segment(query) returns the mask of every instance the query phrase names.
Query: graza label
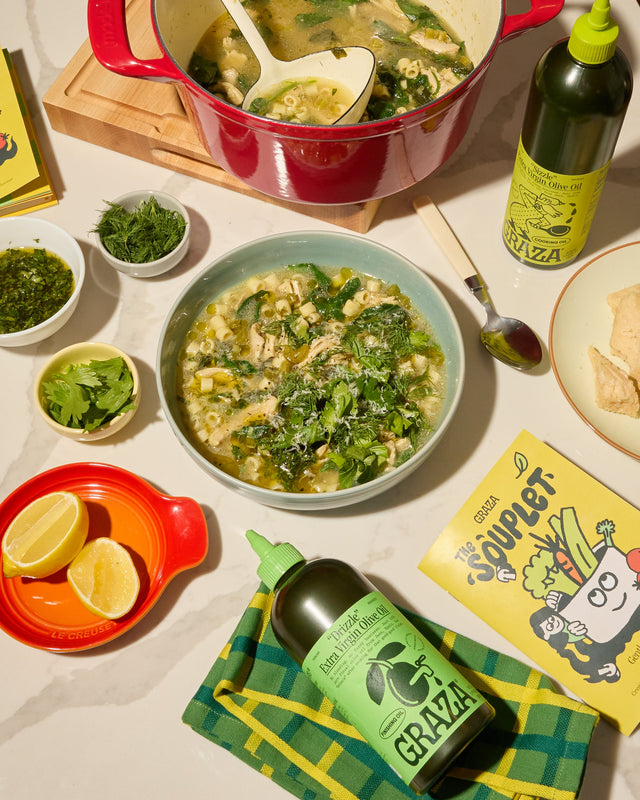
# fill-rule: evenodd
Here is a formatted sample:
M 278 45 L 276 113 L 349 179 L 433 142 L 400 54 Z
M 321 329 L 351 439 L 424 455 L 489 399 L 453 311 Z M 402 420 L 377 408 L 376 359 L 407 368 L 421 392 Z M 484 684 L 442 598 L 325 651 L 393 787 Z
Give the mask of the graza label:
M 546 268 L 558 267 L 568 263 L 577 257 L 584 247 L 610 163 L 596 171 L 581 175 L 563 175 L 544 169 L 531 159 L 520 140 L 517 152 L 512 180 L 502 232 L 504 243 L 515 257 L 526 264 Z
M 379 592 L 373 591 L 351 606 L 314 645 L 303 662 L 302 669 L 337 708 L 405 782 L 409 783 L 461 724 L 484 703 L 484 698 L 407 620 L 401 612 Z

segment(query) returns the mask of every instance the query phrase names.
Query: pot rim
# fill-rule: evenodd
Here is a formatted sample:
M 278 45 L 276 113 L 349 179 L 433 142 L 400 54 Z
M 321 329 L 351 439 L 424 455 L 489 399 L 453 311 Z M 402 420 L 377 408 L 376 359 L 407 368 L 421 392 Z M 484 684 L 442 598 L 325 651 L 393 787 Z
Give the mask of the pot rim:
M 152 0 L 151 5 L 153 29 L 159 45 L 176 69 L 184 78 L 182 85 L 193 94 L 199 96 L 208 103 L 214 105 L 219 113 L 234 122 L 249 123 L 253 129 L 265 131 L 287 138 L 324 140 L 370 138 L 376 135 L 382 136 L 394 131 L 421 124 L 426 116 L 432 118 L 444 112 L 462 93 L 483 76 L 502 38 L 502 32 L 506 15 L 504 1 L 500 6 L 500 14 L 496 30 L 490 45 L 479 62 L 463 80 L 443 95 L 416 109 L 384 119 L 337 126 L 315 125 L 304 123 L 292 123 L 271 119 L 243 109 L 221 99 L 209 92 L 196 82 L 176 60 L 167 45 L 161 33 L 157 17 L 156 0 Z

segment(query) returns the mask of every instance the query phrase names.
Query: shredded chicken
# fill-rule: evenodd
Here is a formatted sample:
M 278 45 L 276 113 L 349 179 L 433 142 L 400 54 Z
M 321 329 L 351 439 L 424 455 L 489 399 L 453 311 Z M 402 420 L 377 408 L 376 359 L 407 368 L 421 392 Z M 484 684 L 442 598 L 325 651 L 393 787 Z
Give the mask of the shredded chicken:
M 444 41 L 429 35 L 428 31 L 421 30 L 415 32 L 410 35 L 410 39 L 423 48 L 434 53 L 454 56 L 460 51 L 460 46 L 454 42 L 450 41 Z
M 220 81 L 213 87 L 214 91 L 224 93 L 230 102 L 237 106 L 241 105 L 244 99 L 243 93 L 233 84 L 227 81 Z
M 310 347 L 307 355 L 299 364 L 299 366 L 305 366 L 313 361 L 319 354 L 337 346 L 340 340 L 338 336 L 331 334 L 330 335 L 320 336 L 313 341 Z
M 265 342 L 264 338 L 260 333 L 258 324 L 254 322 L 249 331 L 249 335 L 250 357 L 253 363 L 257 363 L 261 358 Z
M 252 404 L 234 414 L 213 430 L 209 438 L 209 444 L 214 447 L 218 447 L 222 444 L 224 440 L 229 438 L 233 432 L 240 430 L 247 422 L 251 418 L 257 419 L 270 417 L 275 412 L 278 401 L 274 395 L 258 403 Z

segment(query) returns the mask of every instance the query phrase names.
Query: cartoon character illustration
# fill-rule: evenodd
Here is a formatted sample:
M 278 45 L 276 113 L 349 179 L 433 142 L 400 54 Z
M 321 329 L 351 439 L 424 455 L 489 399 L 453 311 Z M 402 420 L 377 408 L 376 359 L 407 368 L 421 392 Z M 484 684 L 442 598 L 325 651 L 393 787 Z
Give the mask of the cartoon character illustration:
M 376 704 L 380 705 L 388 688 L 397 700 L 407 706 L 417 706 L 425 702 L 429 694 L 431 678 L 439 687 L 443 683 L 434 675 L 434 671 L 425 662 L 425 654 L 420 655 L 413 664 L 406 661 L 397 661 L 393 660 L 405 650 L 405 646 L 399 642 L 390 642 L 383 647 L 374 659 L 369 660 L 370 667 L 367 674 L 366 685 L 369 696 Z
M 0 132 L 0 166 L 6 161 L 14 157 L 17 153 L 18 148 L 15 140 L 10 133 Z
M 569 660 L 574 670 L 591 682 L 602 680 L 613 682 L 621 676 L 615 661 L 632 637 L 640 628 L 640 548 L 625 554 L 613 544 L 614 523 L 609 520 L 599 521 L 596 530 L 604 538 L 591 550 L 579 526 L 574 508 L 568 508 L 549 520 L 556 536 L 544 538 L 533 536 L 539 542 L 538 549 L 525 568 L 523 585 L 535 598 L 544 599 L 545 605 L 531 616 L 530 623 L 536 635 L 546 641 L 563 657 Z
M 508 212 L 509 223 L 518 235 L 528 241 L 538 241 L 540 232 L 552 237 L 563 237 L 570 231 L 572 218 L 576 213 L 575 204 L 562 201 L 544 194 L 537 195 L 529 189 L 522 185 L 518 187 L 521 202 L 516 200 L 512 202 Z M 564 221 L 559 220 L 564 217 Z

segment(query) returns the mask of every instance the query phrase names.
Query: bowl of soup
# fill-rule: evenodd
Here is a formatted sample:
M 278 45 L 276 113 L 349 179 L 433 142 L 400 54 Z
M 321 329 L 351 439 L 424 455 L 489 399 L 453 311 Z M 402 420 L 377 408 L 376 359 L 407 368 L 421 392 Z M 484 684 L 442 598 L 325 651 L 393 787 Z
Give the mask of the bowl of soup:
M 335 508 L 363 501 L 389 489 L 422 465 L 445 434 L 458 406 L 464 376 L 464 354 L 458 324 L 445 298 L 429 277 L 400 254 L 354 234 L 315 231 L 278 234 L 250 242 L 218 258 L 193 279 L 174 303 L 162 328 L 157 355 L 157 383 L 163 411 L 179 442 L 202 469 L 228 487 L 264 505 L 298 510 Z
M 94 54 L 103 66 L 123 76 L 172 81 L 208 152 L 219 165 L 246 184 L 270 196 L 294 202 L 318 204 L 355 203 L 388 196 L 427 177 L 453 154 L 468 128 L 486 71 L 500 42 L 555 17 L 564 0 L 533 0 L 529 12 L 507 15 L 503 0 L 434 0 L 427 5 L 415 0 L 385 0 L 340 4 L 327 0 L 273 0 L 249 4 L 270 48 L 286 60 L 310 48 L 331 50 L 339 58 L 340 48 L 362 42 L 374 51 L 379 68 L 372 98 L 362 122 L 346 125 L 312 125 L 296 105 L 294 93 L 269 99 L 269 104 L 246 111 L 240 106 L 253 74 L 252 59 L 218 0 L 151 0 L 151 18 L 157 42 L 157 57 L 143 59 L 134 55 L 128 42 L 125 6 L 108 0 L 93 0 L 88 7 L 89 35 Z M 297 34 L 291 42 L 284 34 L 290 30 Z

